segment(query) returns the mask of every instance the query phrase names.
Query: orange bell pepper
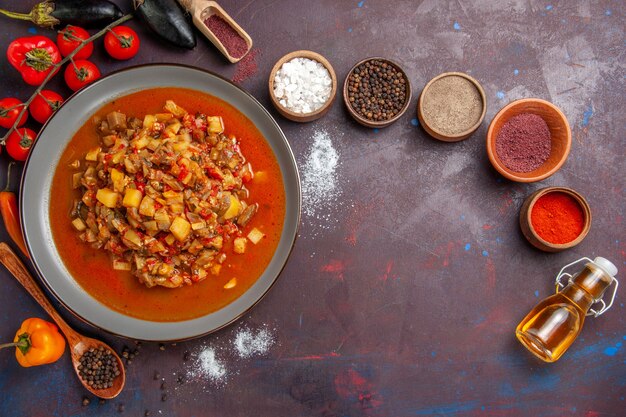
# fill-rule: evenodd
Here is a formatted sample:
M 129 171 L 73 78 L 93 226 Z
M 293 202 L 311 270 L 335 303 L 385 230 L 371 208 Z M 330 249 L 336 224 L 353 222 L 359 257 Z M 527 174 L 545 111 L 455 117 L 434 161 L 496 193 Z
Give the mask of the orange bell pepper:
M 58 330 L 57 325 L 38 318 L 29 318 L 23 322 L 14 339 L 14 343 L 8 343 L 0 346 L 0 349 L 7 347 L 16 346 L 16 358 L 19 364 L 24 367 L 28 367 L 52 363 L 56 361 L 63 355 L 65 348 L 65 340 Z

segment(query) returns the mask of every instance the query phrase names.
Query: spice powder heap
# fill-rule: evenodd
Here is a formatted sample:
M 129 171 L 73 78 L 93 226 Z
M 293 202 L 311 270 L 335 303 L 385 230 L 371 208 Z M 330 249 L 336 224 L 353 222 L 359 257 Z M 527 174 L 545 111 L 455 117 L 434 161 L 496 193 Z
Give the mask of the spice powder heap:
M 551 135 L 549 129 L 545 120 L 536 114 L 522 113 L 511 118 L 502 126 L 496 137 L 496 154 L 505 167 L 515 172 L 525 173 L 533 171 L 543 165 L 549 158 L 551 151 Z
M 347 87 L 349 104 L 355 112 L 365 119 L 372 121 L 385 121 L 391 119 L 401 111 L 407 101 L 407 81 L 403 72 L 391 64 L 384 61 L 373 59 L 359 65 L 349 74 Z
M 237 31 L 226 21 L 218 15 L 213 14 L 206 19 L 203 22 L 207 27 L 219 40 L 230 55 L 236 59 L 243 57 L 248 51 L 249 47 L 245 39 L 241 37 Z
M 574 240 L 582 233 L 585 222 L 583 209 L 575 198 L 563 192 L 551 192 L 540 197 L 533 206 L 531 213 L 531 224 L 537 234 L 544 240 L 553 244 L 565 244 Z
M 480 120 L 484 105 L 481 94 L 474 84 L 466 78 L 456 75 L 448 75 L 435 81 L 423 92 L 422 103 L 422 114 L 425 122 L 430 128 L 447 136 L 453 136 L 458 135 L 469 130 Z
M 332 79 L 330 73 L 321 63 L 311 59 L 305 58 L 295 58 L 283 64 L 277 72 L 274 79 L 274 94 L 281 106 L 295 113 L 306 114 L 313 112 L 319 109 L 329 100 L 332 89 Z

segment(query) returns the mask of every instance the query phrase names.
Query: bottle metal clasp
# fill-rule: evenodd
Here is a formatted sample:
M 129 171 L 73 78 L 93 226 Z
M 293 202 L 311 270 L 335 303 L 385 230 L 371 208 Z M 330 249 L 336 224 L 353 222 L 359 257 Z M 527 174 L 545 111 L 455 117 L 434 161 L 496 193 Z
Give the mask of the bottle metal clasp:
M 612 306 L 615 299 L 619 282 L 615 277 L 611 277 L 612 279 L 611 285 L 615 284 L 608 305 L 606 303 L 603 299 L 595 300 L 593 304 L 599 304 L 599 311 L 591 307 L 586 315 L 589 316 L 597 317 L 604 313 Z M 556 292 L 557 294 L 566 284 L 561 283 L 563 277 L 567 277 L 568 281 L 572 279 L 572 275 L 565 270 L 581 262 L 585 261 L 597 265 L 590 258 L 584 257 L 564 266 L 557 275 L 555 280 Z

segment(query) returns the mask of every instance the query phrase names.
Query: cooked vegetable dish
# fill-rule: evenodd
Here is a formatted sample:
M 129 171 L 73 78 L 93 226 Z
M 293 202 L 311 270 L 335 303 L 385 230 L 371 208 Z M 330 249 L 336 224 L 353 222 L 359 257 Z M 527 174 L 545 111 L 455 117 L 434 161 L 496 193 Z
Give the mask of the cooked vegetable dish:
M 81 198 L 75 201 L 72 212 L 72 224 L 79 234 L 80 239 L 93 247 L 111 252 L 113 269 L 130 271 L 147 287 L 159 286 L 174 288 L 204 280 L 209 274 L 218 275 L 227 257 L 226 245 L 231 243 L 234 254 L 245 254 L 248 243 L 258 244 L 265 235 L 255 227 L 244 235 L 245 227 L 258 210 L 258 204 L 247 201 L 249 194 L 245 185 L 254 179 L 253 169 L 241 152 L 237 138 L 225 135 L 222 117 L 199 114 L 192 115 L 171 100 L 167 100 L 162 113 L 144 115 L 140 118 L 113 111 L 95 120 L 100 146 L 87 152 L 83 159 L 72 161 L 72 167 L 77 170 L 72 177 L 73 188 L 81 190 Z

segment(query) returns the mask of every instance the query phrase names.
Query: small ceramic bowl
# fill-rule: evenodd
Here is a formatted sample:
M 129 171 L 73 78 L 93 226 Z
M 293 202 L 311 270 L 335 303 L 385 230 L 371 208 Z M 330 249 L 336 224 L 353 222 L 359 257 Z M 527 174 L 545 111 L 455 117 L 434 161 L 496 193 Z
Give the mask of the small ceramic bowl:
M 388 126 L 398 120 L 406 111 L 411 100 L 411 88 L 409 79 L 403 69 L 395 62 L 385 58 L 377 57 L 370 57 L 356 63 L 349 71 L 345 79 L 343 87 L 343 96 L 345 105 L 348 112 L 358 123 L 366 127 L 375 128 L 382 128 Z M 349 103 L 348 84 L 349 75 L 359 66 L 371 60 L 378 60 L 394 67 L 400 72 L 406 81 L 406 100 L 400 111 L 393 117 L 389 119 L 381 121 L 373 121 L 363 117 L 355 111 Z
M 574 247 L 580 243 L 586 236 L 590 230 L 592 217 L 589 205 L 585 199 L 577 192 L 569 188 L 561 187 L 547 187 L 536 191 L 525 200 L 520 211 L 520 227 L 523 234 L 526 238 L 534 247 L 547 252 L 557 252 Z M 531 220 L 531 213 L 536 202 L 541 197 L 552 192 L 557 192 L 566 194 L 574 198 L 579 204 L 583 212 L 584 220 L 583 230 L 576 239 L 564 244 L 555 244 L 542 239 L 537 233 L 533 227 Z
M 486 95 L 480 83 L 472 77 L 464 73 L 458 72 L 447 72 L 439 75 L 430 80 L 423 89 L 418 101 L 417 110 L 417 115 L 421 125 L 429 135 L 439 140 L 449 142 L 456 142 L 466 139 L 474 133 L 479 127 L 483 121 L 486 113 L 487 105 Z M 447 134 L 437 129 L 428 119 L 424 114 L 424 106 L 423 99 L 426 95 L 430 87 L 438 81 L 446 77 L 460 77 L 469 81 L 476 89 L 481 97 L 482 103 L 481 113 L 479 119 L 470 127 L 463 131 L 456 134 Z
M 331 107 L 335 99 L 337 88 L 337 80 L 335 72 L 329 61 L 321 55 L 315 52 L 307 50 L 298 50 L 285 55 L 276 62 L 270 74 L 268 83 L 269 89 L 269 94 L 272 102 L 277 111 L 283 116 L 291 121 L 300 122 L 310 122 L 318 119 L 325 115 Z M 321 63 L 328 71 L 331 77 L 332 83 L 332 87 L 330 97 L 322 107 L 315 111 L 308 113 L 297 113 L 290 110 L 281 105 L 274 93 L 274 82 L 276 74 L 283 64 L 290 61 L 295 58 L 307 58 Z
M 569 154 L 571 146 L 571 130 L 566 117 L 560 109 L 550 102 L 535 98 L 516 100 L 507 105 L 496 114 L 490 124 L 487 135 L 486 146 L 489 159 L 494 168 L 507 179 L 518 182 L 533 182 L 540 181 L 549 177 L 559 170 L 566 160 Z M 551 152 L 547 161 L 537 169 L 526 173 L 515 172 L 507 168 L 497 155 L 496 148 L 496 139 L 503 125 L 511 118 L 522 113 L 529 113 L 538 115 L 545 121 L 550 131 L 551 139 Z

